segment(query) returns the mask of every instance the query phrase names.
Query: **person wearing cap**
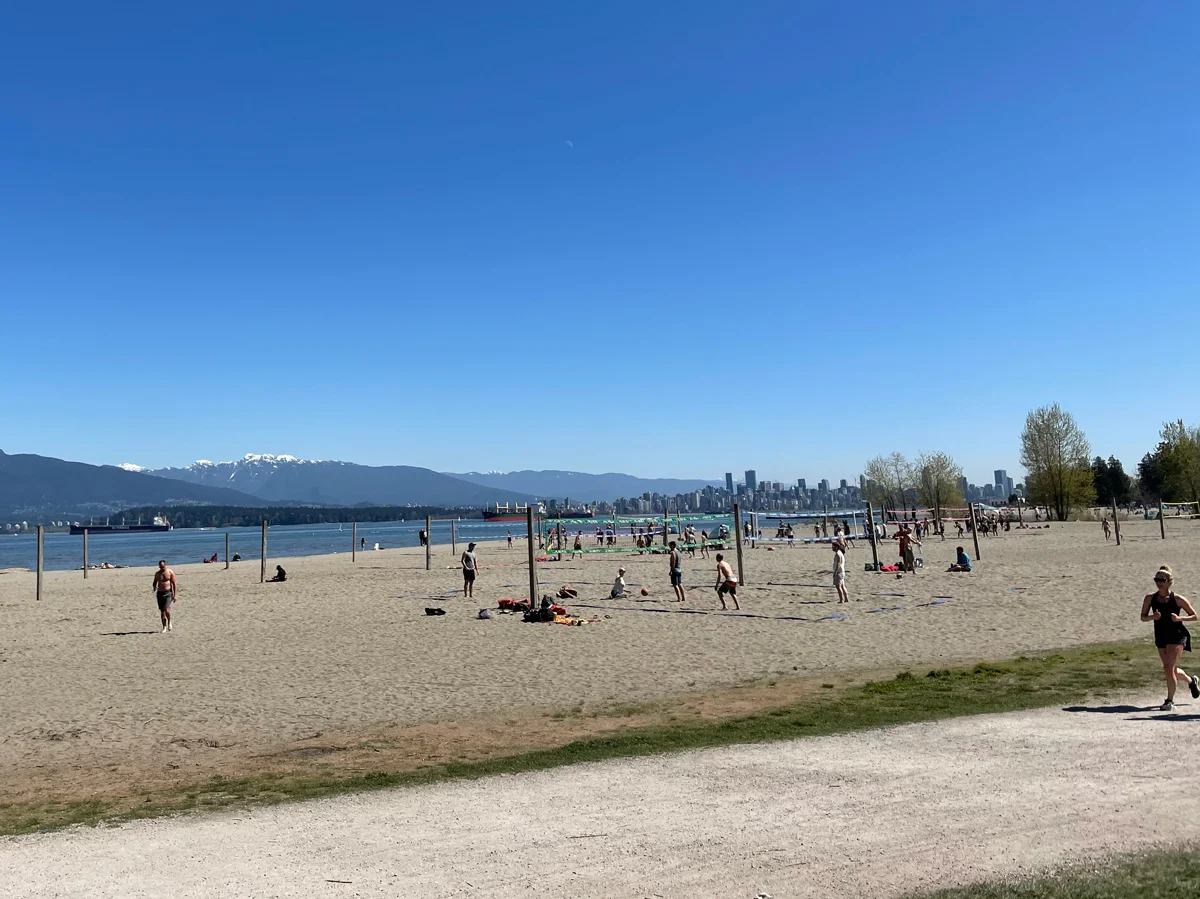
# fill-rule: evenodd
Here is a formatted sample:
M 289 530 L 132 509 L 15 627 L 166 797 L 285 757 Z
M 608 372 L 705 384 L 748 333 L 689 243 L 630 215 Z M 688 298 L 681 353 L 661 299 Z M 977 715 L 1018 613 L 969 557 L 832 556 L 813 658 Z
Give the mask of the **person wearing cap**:
M 464 582 L 464 597 L 473 597 L 473 586 L 476 578 L 477 570 L 477 559 L 475 551 L 476 544 L 472 542 L 468 546 L 467 550 L 462 553 L 461 560 Z
M 610 596 L 611 599 L 624 598 L 626 595 L 626 585 L 623 577 L 626 572 L 626 568 L 622 567 L 618 569 L 618 575 L 614 581 Z

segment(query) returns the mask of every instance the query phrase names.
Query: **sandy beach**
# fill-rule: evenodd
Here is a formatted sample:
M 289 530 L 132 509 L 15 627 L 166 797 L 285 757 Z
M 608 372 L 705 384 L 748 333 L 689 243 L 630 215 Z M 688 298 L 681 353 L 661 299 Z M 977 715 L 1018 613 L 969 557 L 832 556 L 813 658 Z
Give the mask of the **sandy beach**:
M 713 560 L 686 560 L 687 605 L 671 604 L 665 557 L 622 553 L 539 565 L 543 593 L 569 582 L 581 591 L 570 611 L 601 620 L 583 627 L 523 623 L 517 615 L 477 620 L 477 609 L 529 594 L 524 546 L 482 545 L 475 600 L 462 599 L 459 569 L 448 545 L 434 547 L 433 570 L 425 572 L 423 550 L 395 550 L 280 560 L 290 574 L 285 584 L 260 584 L 257 560 L 224 566 L 172 563 L 181 581 L 174 634 L 160 635 L 149 569 L 48 573 L 43 603 L 34 602 L 34 575 L 15 571 L 0 576 L 0 720 L 4 721 L 0 753 L 1 801 L 91 795 L 299 765 L 367 766 L 382 746 L 420 760 L 522 747 L 512 736 L 584 727 L 587 715 L 716 690 L 735 698 L 741 685 L 775 679 L 851 677 L 916 666 L 1014 656 L 1063 646 L 1142 637 L 1152 655 L 1149 627 L 1137 621 L 1139 603 L 1158 564 L 1172 564 L 1180 593 L 1193 595 L 1200 525 L 1173 520 L 1164 543 L 1154 522 L 1124 522 L 1125 545 L 1106 544 L 1098 524 L 1067 524 L 980 540 L 983 558 L 970 575 L 944 573 L 958 540 L 925 541 L 926 569 L 914 576 L 864 573 L 871 549 L 862 542 L 848 554 L 850 606 L 840 619 L 825 545 L 747 549 L 741 600 L 748 617 L 686 613 L 684 609 L 716 612 Z M 606 598 L 619 564 L 631 585 L 648 585 L 650 597 L 613 601 Z M 426 617 L 426 606 L 446 607 L 446 616 Z

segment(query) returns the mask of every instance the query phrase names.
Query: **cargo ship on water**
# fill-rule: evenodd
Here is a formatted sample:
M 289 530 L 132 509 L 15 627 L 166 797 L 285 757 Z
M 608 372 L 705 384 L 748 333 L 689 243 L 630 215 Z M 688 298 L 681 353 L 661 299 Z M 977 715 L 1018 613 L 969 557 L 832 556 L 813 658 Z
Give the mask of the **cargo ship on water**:
M 500 522 L 511 521 L 524 521 L 530 508 L 528 504 L 515 503 L 510 507 L 509 503 L 501 504 L 497 502 L 494 506 L 482 510 L 483 520 Z M 534 517 L 572 519 L 595 518 L 595 510 L 587 508 L 559 508 L 547 510 L 543 503 L 537 503 L 532 506 Z
M 123 522 L 115 525 L 109 523 L 108 519 L 101 525 L 90 523 L 86 525 L 71 524 L 70 529 L 70 535 L 82 535 L 86 530 L 89 534 L 112 533 L 130 533 L 163 532 L 170 531 L 172 526 L 165 517 L 155 516 L 151 524 L 142 524 L 139 517 L 137 524 L 127 524 Z

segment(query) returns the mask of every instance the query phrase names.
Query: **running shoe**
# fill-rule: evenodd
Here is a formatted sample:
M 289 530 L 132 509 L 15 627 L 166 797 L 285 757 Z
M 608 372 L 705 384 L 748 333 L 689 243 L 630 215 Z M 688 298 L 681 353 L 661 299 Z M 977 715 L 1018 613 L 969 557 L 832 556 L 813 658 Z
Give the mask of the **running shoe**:
M 1160 707 L 1160 711 L 1171 712 L 1169 711 L 1174 711 L 1174 705 L 1173 701 L 1168 699 Z
M 1196 698 L 1200 699 L 1200 677 L 1194 675 L 1189 682 L 1189 689 L 1193 698 Z

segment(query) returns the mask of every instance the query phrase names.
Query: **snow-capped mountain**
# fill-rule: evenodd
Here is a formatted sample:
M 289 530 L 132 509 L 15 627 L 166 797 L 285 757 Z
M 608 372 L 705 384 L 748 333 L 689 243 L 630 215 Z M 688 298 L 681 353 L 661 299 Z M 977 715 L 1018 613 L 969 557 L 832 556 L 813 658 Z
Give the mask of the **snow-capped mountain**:
M 422 468 L 407 466 L 367 466 L 338 461 L 305 460 L 291 455 L 248 453 L 239 460 L 219 462 L 199 460 L 186 467 L 154 470 L 152 474 L 203 485 L 233 488 L 268 501 L 294 501 L 336 505 L 378 504 L 392 505 L 486 506 L 494 502 L 529 501 L 532 497 L 508 489 L 476 484 Z

